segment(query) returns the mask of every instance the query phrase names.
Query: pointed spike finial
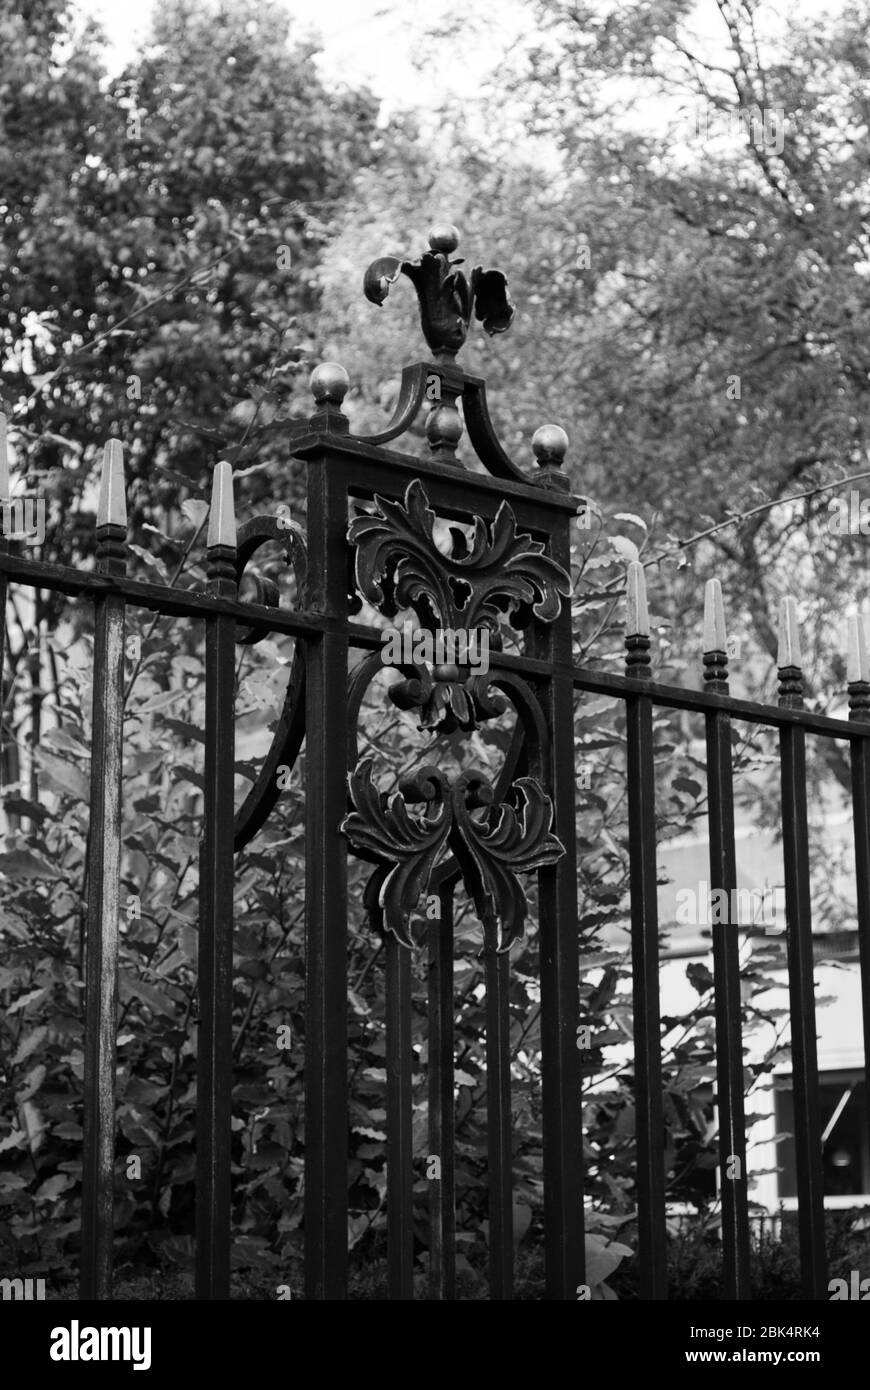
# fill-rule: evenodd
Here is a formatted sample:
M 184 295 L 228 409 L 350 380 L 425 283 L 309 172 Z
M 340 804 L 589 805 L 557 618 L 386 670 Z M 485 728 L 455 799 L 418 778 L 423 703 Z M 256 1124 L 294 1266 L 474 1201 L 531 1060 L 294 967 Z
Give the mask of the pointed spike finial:
M 638 561 L 631 561 L 628 566 L 626 580 L 626 676 L 646 681 L 651 678 L 650 642 L 644 566 Z
M 705 687 L 715 693 L 728 694 L 727 636 L 721 582 L 714 578 L 707 581 L 705 588 L 703 634 L 703 658 Z
M 627 572 L 626 609 L 626 636 L 642 636 L 649 637 L 649 624 L 644 566 L 638 561 L 630 561 Z
M 777 665 L 779 669 L 792 668 L 800 668 L 802 663 L 796 601 L 791 596 L 781 598 L 779 614 L 778 645 Z
M 778 654 L 777 662 L 779 673 L 778 703 L 781 707 L 802 708 L 804 703 L 804 680 L 801 668 L 801 655 L 796 602 L 792 597 L 783 597 L 780 604 Z
M 10 485 L 7 444 L 7 415 L 0 411 L 0 500 L 4 501 L 9 499 L 10 491 Z
M 123 454 L 122 443 L 116 438 L 111 438 L 105 443 L 103 456 L 99 500 L 97 514 L 97 529 L 107 526 L 116 526 L 126 532 L 127 524 Z
M 705 653 L 722 652 L 727 651 L 727 639 L 723 598 L 720 580 L 714 578 L 707 581 L 705 592 L 703 634 L 703 649 Z
M 870 682 L 870 650 L 863 615 L 855 614 L 849 619 L 848 628 L 847 657 L 847 680 L 850 685 L 859 682 Z
M 233 493 L 232 465 L 226 460 L 217 463 L 213 475 L 211 504 L 207 537 L 207 548 L 211 550 L 217 547 L 236 549 L 236 524 Z

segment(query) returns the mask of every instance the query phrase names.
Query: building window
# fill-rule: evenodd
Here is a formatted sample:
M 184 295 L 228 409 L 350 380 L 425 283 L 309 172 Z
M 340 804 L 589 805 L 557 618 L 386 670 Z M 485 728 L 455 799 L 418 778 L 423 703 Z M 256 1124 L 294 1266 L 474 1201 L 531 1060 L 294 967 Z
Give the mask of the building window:
M 824 1196 L 856 1196 L 870 1193 L 870 1143 L 868 1135 L 867 1091 L 863 1070 L 821 1073 L 819 1080 L 820 1111 L 823 1139 Z M 776 1148 L 780 1197 L 795 1197 L 797 1193 L 794 1138 L 778 1142 Z M 775 1085 L 776 1132 L 794 1135 L 794 1103 L 791 1077 L 777 1078 Z

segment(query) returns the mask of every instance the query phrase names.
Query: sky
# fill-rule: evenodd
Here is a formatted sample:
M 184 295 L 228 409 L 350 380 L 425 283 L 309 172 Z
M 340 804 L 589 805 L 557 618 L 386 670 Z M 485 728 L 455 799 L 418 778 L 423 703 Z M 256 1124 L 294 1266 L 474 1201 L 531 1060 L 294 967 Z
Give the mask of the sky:
M 425 40 L 425 30 L 454 14 L 427 10 L 419 0 L 281 0 L 291 18 L 298 23 L 298 37 L 310 37 L 321 43 L 323 52 L 317 60 L 324 81 L 369 87 L 381 102 L 381 120 L 385 123 L 398 108 L 416 107 L 425 127 L 427 112 L 434 112 L 446 98 L 464 99 L 470 127 L 486 135 L 488 116 L 485 102 L 473 110 L 471 99 L 480 96 L 481 77 L 497 69 L 501 55 L 513 55 L 535 35 L 530 29 L 531 0 L 464 0 L 461 41 Z M 110 42 L 109 66 L 118 72 L 141 50 L 156 0 L 74 0 L 79 9 L 101 21 Z M 662 135 L 685 115 L 685 148 L 679 139 L 673 149 L 689 164 L 696 158 L 698 141 L 690 125 L 695 116 L 675 99 L 664 98 L 659 91 L 616 119 L 619 124 Z M 712 61 L 722 61 L 723 22 L 715 0 L 696 0 L 690 21 L 693 49 Z M 767 0 L 759 19 L 762 33 L 781 31 L 793 15 L 805 20 L 829 6 L 838 7 L 844 0 Z M 557 151 L 537 142 L 535 155 L 558 167 Z M 612 88 L 617 98 L 634 90 L 631 79 Z M 735 131 L 724 139 L 733 144 L 744 143 L 746 137 Z M 608 0 L 597 0 L 601 8 L 609 8 Z
M 485 6 L 486 33 L 469 25 L 467 41 L 460 45 L 439 45 L 427 54 L 427 71 L 421 72 L 413 62 L 422 27 L 437 19 L 416 0 L 284 0 L 289 14 L 298 21 L 301 34 L 322 38 L 324 52 L 319 64 L 325 77 L 355 85 L 367 84 L 384 103 L 385 113 L 403 105 L 433 106 L 446 93 L 460 97 L 476 93 L 481 67 L 490 67 L 500 49 L 510 49 L 527 27 L 528 8 L 518 0 L 499 0 L 499 4 Z M 79 9 L 100 20 L 110 41 L 112 67 L 120 70 L 142 46 L 154 0 L 87 0 L 77 0 Z

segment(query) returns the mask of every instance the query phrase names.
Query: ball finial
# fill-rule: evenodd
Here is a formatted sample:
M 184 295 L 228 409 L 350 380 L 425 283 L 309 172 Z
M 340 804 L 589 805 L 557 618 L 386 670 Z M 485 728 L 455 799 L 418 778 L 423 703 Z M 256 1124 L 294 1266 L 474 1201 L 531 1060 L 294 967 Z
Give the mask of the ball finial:
M 432 252 L 439 252 L 449 254 L 456 250 L 459 242 L 459 233 L 456 227 L 451 224 L 443 223 L 438 223 L 431 228 L 428 238 L 430 248 Z
M 532 449 L 539 466 L 553 466 L 560 467 L 564 460 L 569 442 L 567 433 L 560 427 L 553 425 L 544 425 L 535 432 L 532 439 Z
M 443 404 L 432 409 L 426 419 L 425 432 L 432 448 L 454 449 L 462 437 L 463 427 L 458 412 L 453 405 Z
M 334 363 L 322 363 L 313 370 L 310 379 L 310 389 L 317 404 L 331 403 L 340 406 L 349 388 L 350 380 L 347 372 L 341 365 Z

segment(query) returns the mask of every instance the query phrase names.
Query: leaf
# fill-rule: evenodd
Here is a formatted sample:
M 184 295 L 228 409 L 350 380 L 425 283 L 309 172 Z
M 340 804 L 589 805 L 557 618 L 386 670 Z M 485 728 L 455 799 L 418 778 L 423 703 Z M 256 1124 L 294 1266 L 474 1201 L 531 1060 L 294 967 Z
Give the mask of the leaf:
M 203 729 L 187 722 L 164 716 L 163 724 L 174 733 L 183 738 L 196 741 L 205 744 L 205 734 Z
M 23 849 L 0 854 L 0 873 L 11 879 L 59 879 L 63 876 L 48 862 L 32 851 Z
M 35 1052 L 43 1042 L 49 1031 L 45 1025 L 37 1028 L 23 1038 L 20 1042 L 12 1061 L 15 1066 L 19 1065 Z
M 672 785 L 673 789 L 684 792 L 695 800 L 702 792 L 702 788 L 700 784 L 693 779 L 683 776 L 678 776 L 673 780 Z
M 713 990 L 713 977 L 705 965 L 701 965 L 697 962 L 693 962 L 685 968 L 685 976 L 694 990 L 698 991 L 698 994 L 706 994 L 707 990 Z
M 15 1001 L 6 1011 L 7 1017 L 21 1010 L 25 1009 L 31 1004 L 35 1002 L 40 1001 L 50 992 L 50 987 L 43 987 L 31 991 L 24 995 L 20 996 Z
M 234 406 L 230 412 L 230 417 L 239 424 L 243 426 L 249 425 L 253 420 L 257 410 L 257 402 L 250 398 L 241 401 Z
M 25 1189 L 28 1185 L 27 1180 L 20 1174 L 8 1172 L 10 1173 L 0 1173 L 0 1191 L 13 1191 Z
M 590 1285 L 602 1284 L 618 1267 L 624 1257 L 634 1254 L 630 1247 L 614 1242 L 606 1245 L 603 1238 L 590 1233 L 585 1238 L 586 1282 Z
M 171 1237 L 161 1242 L 158 1247 L 161 1254 L 173 1263 L 184 1269 L 193 1269 L 195 1262 L 195 1249 L 193 1237 L 189 1235 Z
M 188 765 L 177 765 L 171 769 L 171 774 L 174 780 L 178 782 L 188 782 L 204 793 L 205 787 L 204 775 Z
M 6 798 L 4 808 L 7 815 L 11 814 L 21 816 L 26 816 L 40 822 L 45 819 L 53 819 L 54 815 L 45 807 L 26 798 L 10 796 Z
M 165 583 L 169 584 L 169 573 L 163 561 L 135 543 L 128 542 L 128 549 L 139 557 L 148 567 L 153 569 L 158 573 Z
M 43 1065 L 37 1065 L 26 1075 L 24 1088 L 17 1093 L 19 1103 L 29 1099 L 39 1091 L 47 1073 L 47 1067 Z
M 205 501 L 189 498 L 182 502 L 181 507 L 182 513 L 198 528 L 200 528 L 209 514 L 209 506 Z
M 13 1149 L 23 1147 L 27 1142 L 27 1133 L 23 1130 L 14 1130 L 0 1141 L 0 1153 Z
M 648 529 L 645 521 L 638 515 L 630 513 L 621 512 L 614 514 L 614 520 L 624 520 L 632 523 L 640 527 L 645 531 Z
M 136 707 L 135 714 L 140 715 L 164 709 L 169 707 L 186 697 L 186 692 L 181 690 L 171 690 L 155 696 L 141 705 Z
M 639 551 L 637 545 L 626 537 L 619 535 L 609 537 L 611 547 L 621 556 L 627 560 L 631 561 L 639 559 Z
M 35 1194 L 36 1200 L 56 1201 L 60 1195 L 74 1185 L 74 1181 L 68 1174 L 60 1173 L 47 1179 L 37 1190 Z
M 140 980 L 135 980 L 122 976 L 119 989 L 120 1000 L 125 1003 L 132 997 L 137 999 L 155 1012 L 174 1018 L 176 1011 L 174 1001 L 159 989 Z
M 41 749 L 37 751 L 37 763 L 47 781 L 50 790 L 68 794 L 84 804 L 88 804 L 90 796 L 89 780 L 80 769 L 68 761 L 47 753 Z

